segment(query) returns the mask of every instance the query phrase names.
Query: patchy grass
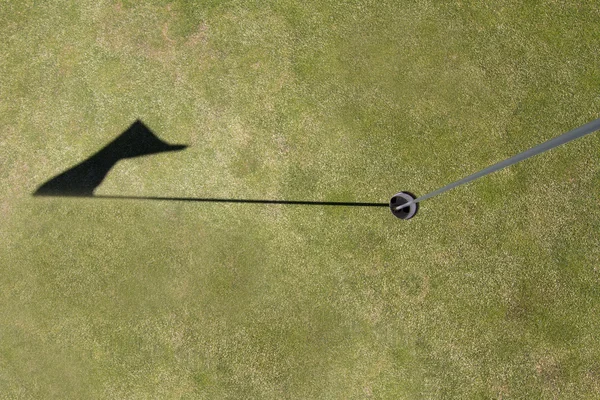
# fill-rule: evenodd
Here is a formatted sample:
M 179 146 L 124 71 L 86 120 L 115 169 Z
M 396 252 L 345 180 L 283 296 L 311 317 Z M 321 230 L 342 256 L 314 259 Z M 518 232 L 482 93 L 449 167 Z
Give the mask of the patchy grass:
M 600 106 L 600 8 L 596 2 L 500 2 L 496 4 L 386 1 L 310 2 L 272 1 L 136 2 L 97 1 L 0 2 L 0 244 L 0 394 L 10 398 L 597 398 L 600 385 L 600 307 L 600 203 L 599 137 L 591 135 L 426 202 L 415 220 L 399 222 L 383 209 L 277 205 L 148 202 L 30 197 L 38 185 L 95 152 L 139 118 L 165 141 L 190 144 L 187 151 L 119 162 L 96 192 L 106 194 L 364 202 L 386 202 L 397 190 L 425 193 L 598 117 Z

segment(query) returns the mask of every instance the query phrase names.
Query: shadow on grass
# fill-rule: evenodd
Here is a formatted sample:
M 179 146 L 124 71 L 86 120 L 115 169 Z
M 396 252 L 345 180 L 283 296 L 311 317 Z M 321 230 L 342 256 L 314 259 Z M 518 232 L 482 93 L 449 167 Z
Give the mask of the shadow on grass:
M 381 207 L 388 207 L 388 203 L 323 202 L 307 201 L 236 199 L 210 198 L 166 197 L 138 196 L 106 195 L 94 195 L 94 191 L 102 182 L 108 173 L 120 160 L 171 151 L 179 151 L 185 149 L 187 145 L 171 145 L 162 141 L 142 122 L 137 120 L 123 133 L 107 145 L 84 161 L 52 178 L 43 184 L 34 192 L 32 196 L 61 197 L 75 197 L 95 199 L 145 200 L 224 203 L 247 203 L 303 205 L 340 206 Z
M 170 145 L 161 140 L 145 125 L 141 121 L 137 120 L 123 133 L 96 153 L 79 164 L 54 177 L 39 187 L 33 195 L 38 196 L 81 196 L 88 197 L 93 196 L 93 192 L 101 183 L 109 172 L 120 160 L 171 151 L 185 150 L 186 145 Z

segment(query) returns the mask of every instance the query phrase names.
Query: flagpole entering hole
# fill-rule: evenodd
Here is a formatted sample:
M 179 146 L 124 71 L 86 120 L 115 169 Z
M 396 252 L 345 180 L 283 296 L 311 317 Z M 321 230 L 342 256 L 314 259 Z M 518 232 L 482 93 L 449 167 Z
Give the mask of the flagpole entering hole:
M 397 217 L 401 219 L 411 219 L 417 212 L 419 203 L 430 198 L 477 179 L 517 163 L 526 159 L 545 152 L 566 143 L 596 131 L 600 129 L 600 118 L 599 118 L 534 147 L 475 173 L 422 196 L 417 198 L 409 192 L 400 192 L 394 195 L 390 201 L 390 211 Z

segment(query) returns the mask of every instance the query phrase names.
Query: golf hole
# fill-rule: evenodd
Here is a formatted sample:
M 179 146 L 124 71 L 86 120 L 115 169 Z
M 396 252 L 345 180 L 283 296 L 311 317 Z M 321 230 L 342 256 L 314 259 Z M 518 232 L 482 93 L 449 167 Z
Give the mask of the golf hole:
M 413 217 L 417 213 L 418 209 L 418 203 L 413 203 L 406 207 L 399 210 L 395 210 L 399 206 L 413 201 L 417 198 L 409 192 L 399 192 L 393 196 L 390 200 L 390 209 L 393 215 L 401 219 L 409 219 Z

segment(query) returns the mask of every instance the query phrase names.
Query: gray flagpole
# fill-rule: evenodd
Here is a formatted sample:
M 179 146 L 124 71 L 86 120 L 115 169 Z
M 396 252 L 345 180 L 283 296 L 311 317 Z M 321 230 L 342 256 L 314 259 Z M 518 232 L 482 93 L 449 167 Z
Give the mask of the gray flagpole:
M 552 139 L 507 159 L 497 163 L 484 169 L 420 197 L 416 198 L 411 194 L 407 192 L 401 192 L 393 196 L 390 202 L 390 207 L 394 215 L 402 219 L 408 219 L 413 217 L 417 210 L 418 203 L 484 176 L 492 173 L 549 150 L 596 131 L 600 129 L 600 118 L 595 120 Z M 404 210 L 408 206 L 408 211 Z

